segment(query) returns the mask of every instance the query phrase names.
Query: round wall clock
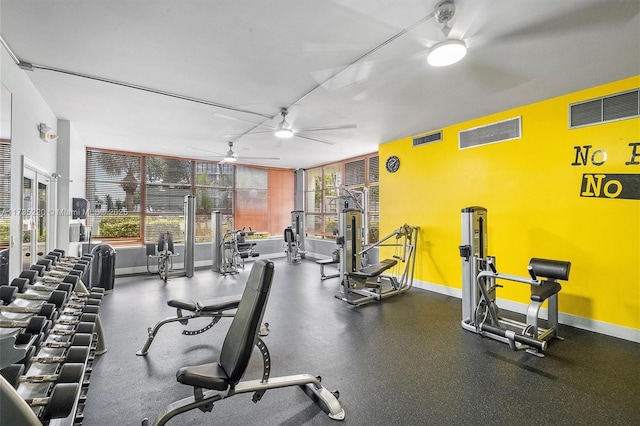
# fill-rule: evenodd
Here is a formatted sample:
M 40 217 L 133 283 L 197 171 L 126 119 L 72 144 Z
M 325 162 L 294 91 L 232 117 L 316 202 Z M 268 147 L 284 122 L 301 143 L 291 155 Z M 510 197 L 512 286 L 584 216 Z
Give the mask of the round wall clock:
M 386 164 L 386 168 L 388 172 L 392 173 L 396 172 L 399 168 L 400 164 L 400 159 L 396 156 L 391 156 L 387 159 Z

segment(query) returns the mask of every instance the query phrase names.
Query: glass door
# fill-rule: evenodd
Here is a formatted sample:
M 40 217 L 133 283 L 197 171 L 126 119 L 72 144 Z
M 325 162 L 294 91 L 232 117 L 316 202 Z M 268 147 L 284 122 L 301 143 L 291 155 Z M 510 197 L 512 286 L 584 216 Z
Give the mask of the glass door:
M 22 208 L 21 212 L 22 220 L 22 268 L 27 269 L 39 259 L 47 253 L 49 249 L 48 238 L 49 236 L 47 231 L 49 224 L 48 215 L 51 210 L 51 201 L 49 179 L 49 175 L 40 170 L 29 167 L 25 164 L 23 171 Z

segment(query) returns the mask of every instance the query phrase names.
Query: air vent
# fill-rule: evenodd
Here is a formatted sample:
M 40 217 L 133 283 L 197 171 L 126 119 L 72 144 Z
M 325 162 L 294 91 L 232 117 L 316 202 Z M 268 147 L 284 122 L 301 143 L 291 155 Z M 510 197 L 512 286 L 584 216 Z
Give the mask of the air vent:
M 617 94 L 569 105 L 569 127 L 573 128 L 636 117 L 640 116 L 640 90 L 637 89 L 632 91 Z
M 438 131 L 436 132 L 416 137 L 413 138 L 413 145 L 414 147 L 430 143 L 437 142 L 442 140 L 442 131 Z
M 521 117 L 517 117 L 511 119 L 459 132 L 459 149 L 463 149 L 498 142 L 521 138 Z

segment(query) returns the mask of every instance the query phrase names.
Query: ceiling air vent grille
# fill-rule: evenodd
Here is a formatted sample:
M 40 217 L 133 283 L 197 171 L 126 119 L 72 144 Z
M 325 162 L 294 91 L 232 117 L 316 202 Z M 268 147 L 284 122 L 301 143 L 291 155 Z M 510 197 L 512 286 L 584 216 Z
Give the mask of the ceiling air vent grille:
M 632 91 L 595 99 L 575 104 L 569 105 L 569 127 L 573 128 L 636 117 L 640 116 L 640 90 L 637 89 Z
M 521 138 L 521 117 L 517 117 L 511 119 L 459 132 L 459 149 L 463 149 L 482 145 Z
M 430 143 L 437 142 L 442 140 L 442 131 L 438 131 L 429 134 L 418 136 L 413 138 L 413 145 L 414 147 Z

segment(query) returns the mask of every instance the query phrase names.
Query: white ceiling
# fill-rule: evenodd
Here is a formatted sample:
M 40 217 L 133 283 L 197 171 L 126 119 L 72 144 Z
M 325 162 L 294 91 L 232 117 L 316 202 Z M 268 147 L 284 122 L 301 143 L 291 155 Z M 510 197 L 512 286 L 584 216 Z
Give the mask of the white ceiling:
M 413 26 L 432 13 L 439 0 L 102 0 L 0 0 L 1 36 L 19 60 L 37 65 L 34 71 L 26 72 L 59 119 L 69 119 L 86 146 L 207 159 L 205 150 L 224 154 L 228 140 L 235 140 L 235 152 L 241 157 L 280 157 L 280 160 L 251 160 L 252 164 L 292 168 L 305 168 L 376 151 L 381 143 L 438 129 L 451 124 L 639 74 L 640 70 L 640 0 L 457 0 L 450 37 L 462 38 L 470 49 L 461 63 L 445 68 L 430 68 L 425 59 L 428 48 L 445 37 L 433 17 Z M 269 133 L 239 134 L 269 130 L 257 124 L 278 125 L 280 107 L 290 107 L 288 119 L 296 129 L 355 124 L 357 128 L 313 132 L 313 136 L 332 145 L 301 138 L 281 140 Z M 206 101 L 201 103 L 38 68 L 41 65 Z M 346 68 L 362 55 L 407 29 L 404 33 L 365 58 Z M 209 105 L 213 103 L 253 112 L 247 113 Z

